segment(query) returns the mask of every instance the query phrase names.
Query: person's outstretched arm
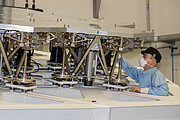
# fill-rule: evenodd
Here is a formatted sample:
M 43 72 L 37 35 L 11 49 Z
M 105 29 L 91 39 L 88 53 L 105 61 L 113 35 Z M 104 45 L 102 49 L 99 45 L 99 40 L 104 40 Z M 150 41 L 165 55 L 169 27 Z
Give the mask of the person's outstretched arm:
M 138 69 L 135 67 L 129 64 L 128 63 L 123 57 L 122 59 L 122 68 L 128 75 L 129 76 L 133 79 L 137 81 L 139 84 L 139 76 L 142 74 L 143 70 L 142 69 Z M 120 58 L 119 58 L 117 62 L 118 62 L 119 65 Z

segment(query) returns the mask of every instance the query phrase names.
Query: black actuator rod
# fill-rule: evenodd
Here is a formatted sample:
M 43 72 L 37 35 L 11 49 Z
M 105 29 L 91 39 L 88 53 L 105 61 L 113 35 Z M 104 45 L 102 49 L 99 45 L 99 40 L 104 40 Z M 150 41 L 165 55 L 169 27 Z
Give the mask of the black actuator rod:
M 28 8 L 28 0 L 26 0 L 25 7 L 26 8 Z
M 35 9 L 35 0 L 33 0 L 32 9 Z

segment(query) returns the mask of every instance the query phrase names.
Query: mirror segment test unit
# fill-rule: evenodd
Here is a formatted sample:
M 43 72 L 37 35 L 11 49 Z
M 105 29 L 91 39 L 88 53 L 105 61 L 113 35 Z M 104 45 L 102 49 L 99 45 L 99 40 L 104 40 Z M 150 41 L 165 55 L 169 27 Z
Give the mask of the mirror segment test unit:
M 139 85 L 122 70 L 122 63 L 123 55 L 136 49 L 142 49 L 147 41 L 154 41 L 154 32 L 133 29 L 126 27 L 120 27 L 115 23 L 109 23 L 100 19 L 95 19 L 73 18 L 65 16 L 59 16 L 53 13 L 51 14 L 46 13 L 41 9 L 36 9 L 34 3 L 32 9 L 24 9 L 6 6 L 0 8 L 1 15 L 0 20 L 0 119 L 9 120 L 14 119 L 25 120 L 23 119 L 31 120 L 35 119 L 44 120 L 73 120 L 118 120 L 122 119 L 131 120 L 135 118 L 142 120 L 148 119 L 155 120 L 155 119 L 176 120 L 180 117 L 180 88 L 169 80 L 167 79 L 169 90 L 169 96 L 160 96 L 136 93 L 128 91 L 134 86 Z M 148 114 L 150 110 L 153 114 Z

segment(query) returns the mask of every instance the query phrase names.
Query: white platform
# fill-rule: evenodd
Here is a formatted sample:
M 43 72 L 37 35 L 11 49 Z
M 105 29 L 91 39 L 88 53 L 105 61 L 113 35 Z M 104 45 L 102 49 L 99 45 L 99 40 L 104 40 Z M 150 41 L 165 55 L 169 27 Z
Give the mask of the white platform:
M 96 87 L 86 88 L 82 87 L 74 88 L 39 88 L 30 93 L 16 93 L 9 91 L 4 90 L 0 90 L 0 118 L 6 120 L 10 120 L 18 118 L 18 120 L 37 120 L 35 119 L 42 120 L 73 120 L 117 120 L 121 119 L 126 120 L 147 120 L 180 120 L 180 113 L 179 115 L 180 108 L 180 90 L 179 86 L 175 85 L 169 81 L 170 92 L 174 95 L 172 96 L 156 96 L 144 94 L 125 92 L 118 92 L 107 90 L 102 87 Z
M 31 86 L 27 87 L 20 85 L 15 85 L 8 83 L 7 82 L 5 86 L 11 88 L 19 89 L 24 90 L 32 90 L 37 88 L 37 86 Z

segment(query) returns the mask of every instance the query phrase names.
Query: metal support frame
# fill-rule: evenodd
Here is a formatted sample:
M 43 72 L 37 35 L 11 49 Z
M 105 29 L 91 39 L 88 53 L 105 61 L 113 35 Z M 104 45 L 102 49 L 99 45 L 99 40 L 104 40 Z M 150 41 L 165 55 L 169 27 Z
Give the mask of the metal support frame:
M 29 33 L 21 32 L 15 32 L 17 33 L 12 33 L 4 36 L 12 40 L 19 42 L 25 42 L 30 41 L 36 38 L 37 37 Z M 16 38 L 12 37 L 14 35 L 19 33 L 20 35 L 21 33 L 21 39 L 20 40 Z M 24 39 L 27 38 L 29 36 L 32 36 L 28 39 Z
M 69 49 L 74 58 L 75 58 L 76 62 L 79 62 L 80 61 L 77 55 L 71 47 L 70 49 Z M 82 64 L 80 68 L 82 68 L 82 70 L 84 70 L 84 66 L 83 68 Z
M 73 73 L 74 74 L 76 74 L 83 62 L 86 58 L 90 51 L 93 46 L 97 41 L 96 39 L 98 38 L 96 36 L 95 38 L 92 42 L 87 50 L 79 62 Z
M 101 54 L 104 67 L 105 71 L 105 75 L 108 76 L 109 75 L 108 72 L 107 66 L 104 53 L 103 50 L 101 42 L 100 37 L 96 38 L 98 39 L 98 41 L 100 49 Z
M 105 74 L 107 74 L 104 66 L 103 67 L 103 63 L 99 55 L 100 54 L 97 54 L 98 60 L 99 58 L 100 64 L 101 64 L 103 69 L 105 72 Z M 95 72 L 96 72 L 96 71 L 95 70 Z
M 70 51 L 73 56 L 78 63 L 80 61 L 78 57 L 72 48 L 69 48 Z
M 71 72 L 70 74 L 70 68 L 67 55 L 66 50 L 65 53 L 65 61 L 66 69 L 66 73 L 67 71 L 70 76 Z
M 106 63 L 105 58 L 105 57 L 102 47 L 100 39 L 99 35 L 98 37 L 97 35 L 91 43 L 89 47 L 79 62 L 73 73 L 73 75 L 75 75 L 79 69 L 83 62 L 85 60 L 91 49 L 94 45 L 96 43 L 100 44 L 99 45 L 101 54 L 104 67 L 105 71 L 105 75 L 108 76 L 108 72 Z
M 64 75 L 64 71 L 65 65 L 64 67 L 65 61 L 65 55 L 66 57 L 65 53 L 66 55 L 65 48 L 63 48 L 63 55 L 62 68 L 61 74 L 62 78 L 65 74 Z
M 114 74 L 114 73 L 116 66 L 118 58 L 120 53 L 118 51 L 115 53 L 115 57 L 114 58 L 113 63 L 110 74 L 111 78 Z
M 9 63 L 10 60 L 19 49 L 21 47 L 19 46 L 17 47 L 16 47 L 12 53 L 7 57 Z M 5 60 L 2 64 L 2 68 L 5 64 Z
M 121 39 L 120 48 L 118 49 L 122 49 L 121 50 L 120 54 L 121 52 L 121 57 L 119 62 L 119 66 L 118 77 L 117 75 L 118 82 L 121 82 L 122 77 L 121 73 L 122 75 L 122 60 L 123 46 L 123 37 L 121 37 Z
M 7 56 L 5 52 L 5 50 L 3 46 L 1 39 L 0 41 L 0 48 L 3 55 L 4 60 L 8 70 L 10 76 L 14 75 L 12 73 L 12 71 L 9 64 Z
M 3 56 L 1 52 L 0 53 L 0 77 L 2 77 L 2 62 Z
M 104 55 L 106 58 L 106 55 L 112 50 L 108 49 L 105 53 Z M 100 62 L 99 60 L 97 63 L 97 66 Z
M 121 57 L 119 63 L 119 68 L 117 78 L 119 83 L 120 81 L 121 83 L 122 75 L 122 60 L 123 46 L 123 37 L 121 38 L 120 49 L 119 47 L 120 50 L 115 53 L 115 57 L 114 58 L 113 63 L 110 74 L 110 80 L 112 80 L 112 75 L 113 77 L 114 73 L 118 59 L 118 58 L 121 53 Z
M 25 59 L 26 53 L 25 52 L 27 51 L 24 51 L 24 53 L 18 66 L 16 73 L 16 78 L 17 78 L 22 66 Z
M 26 82 L 26 77 L 27 79 L 26 75 L 27 65 L 27 52 L 29 51 L 24 51 L 25 54 L 24 63 L 23 76 L 23 82 Z
M 106 56 L 111 50 L 109 48 L 105 53 L 104 55 Z
M 66 57 L 69 58 L 71 55 L 71 53 L 69 52 Z
M 122 54 L 121 52 L 121 57 L 119 61 L 119 65 L 118 76 L 117 75 L 118 82 L 121 82 L 122 78 Z

